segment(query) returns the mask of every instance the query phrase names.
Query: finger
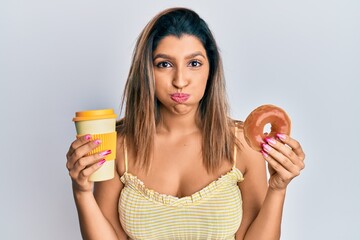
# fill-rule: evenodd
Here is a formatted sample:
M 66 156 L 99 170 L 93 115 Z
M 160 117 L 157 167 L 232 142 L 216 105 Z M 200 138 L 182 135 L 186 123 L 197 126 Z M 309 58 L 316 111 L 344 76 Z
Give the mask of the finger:
M 277 138 L 284 143 L 288 145 L 301 160 L 304 160 L 305 158 L 305 154 L 299 142 L 287 135 L 283 134 L 276 134 Z
M 75 149 L 72 154 L 68 157 L 68 161 L 67 165 L 68 169 L 72 169 L 77 161 L 83 157 L 101 144 L 101 141 L 99 140 L 95 140 L 93 141 L 87 142 L 87 143 Z
M 296 165 L 297 159 L 293 160 L 287 157 L 287 156 L 275 149 L 271 146 L 265 143 L 265 144 L 261 145 L 263 146 L 263 152 L 267 153 L 271 159 L 277 162 L 276 165 L 278 164 L 280 165 L 289 172 L 290 172 L 293 174 L 297 175 L 299 171 L 299 167 Z M 277 144 L 282 145 L 283 145 L 283 147 L 287 148 L 287 147 L 280 143 Z M 272 143 L 275 145 L 278 143 Z M 297 158 L 297 156 L 294 157 Z
M 91 165 L 87 165 L 87 167 L 78 166 L 73 168 L 69 171 L 69 174 L 73 180 L 75 180 L 79 182 L 84 182 L 82 181 L 87 180 L 88 177 L 105 163 L 106 160 L 102 158 L 102 159 L 94 161 L 91 161 Z
M 81 158 L 75 163 L 73 169 L 74 167 L 75 171 L 80 171 L 101 160 L 105 158 L 104 157 L 110 154 L 111 152 L 111 150 L 107 150 L 96 154 L 91 155 Z
M 276 173 L 275 169 L 273 169 L 273 167 L 269 164 L 267 164 L 268 169 L 270 176 L 274 174 L 275 173 Z M 268 161 L 265 159 L 269 157 L 269 156 L 266 152 L 262 151 L 261 152 L 265 160 Z
M 305 165 L 304 163 L 305 155 L 305 154 L 299 142 L 287 135 L 283 134 L 277 134 L 277 138 L 291 148 L 293 153 L 297 156 L 299 157 L 297 158 L 293 158 L 292 153 L 289 157 L 294 160 L 292 160 L 300 169 L 300 170 L 304 169 Z
M 284 182 L 285 181 L 292 179 L 294 176 L 294 174 L 290 172 L 281 164 L 274 158 L 266 152 L 265 151 L 261 151 L 262 154 L 264 158 L 268 163 L 269 173 L 270 171 L 271 175 L 275 173 L 276 172 Z
M 274 138 L 266 138 L 265 140 L 271 147 L 275 149 L 286 157 L 291 160 L 293 164 L 300 166 L 302 165 L 302 162 L 300 158 L 293 150 L 290 146 L 286 145 L 279 141 L 278 141 Z M 286 161 L 286 159 L 283 160 Z M 279 157 L 281 157 L 280 155 Z
M 81 171 L 79 176 L 80 180 L 81 181 L 88 180 L 89 176 L 100 168 L 106 161 L 105 159 L 102 159 L 93 164 Z
M 69 148 L 68 152 L 67 153 L 67 157 L 71 156 L 76 149 L 81 146 L 87 143 L 91 140 L 91 136 L 92 135 L 89 134 L 85 135 L 76 139 L 77 140 L 73 141 Z
M 76 162 L 73 167 L 70 171 L 70 175 L 74 178 L 77 178 L 81 171 L 88 168 L 92 165 L 96 163 L 102 162 L 103 164 L 104 157 L 110 154 L 111 154 L 111 150 L 108 150 L 95 154 L 81 158 L 77 161 Z

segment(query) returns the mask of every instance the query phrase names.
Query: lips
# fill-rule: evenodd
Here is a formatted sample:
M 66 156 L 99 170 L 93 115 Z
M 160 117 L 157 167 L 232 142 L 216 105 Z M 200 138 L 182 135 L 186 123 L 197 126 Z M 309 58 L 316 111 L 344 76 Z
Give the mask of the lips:
M 176 102 L 179 103 L 183 103 L 187 101 L 189 99 L 190 95 L 191 94 L 181 93 L 172 93 L 174 94 L 170 94 L 171 99 Z

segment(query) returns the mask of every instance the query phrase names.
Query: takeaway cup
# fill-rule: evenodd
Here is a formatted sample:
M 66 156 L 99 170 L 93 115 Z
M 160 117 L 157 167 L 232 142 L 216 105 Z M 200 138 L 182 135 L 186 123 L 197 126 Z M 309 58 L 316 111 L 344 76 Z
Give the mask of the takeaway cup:
M 90 155 L 108 150 L 112 150 L 110 154 L 104 157 L 105 162 L 97 171 L 90 175 L 89 180 L 94 182 L 99 181 L 103 181 L 111 179 L 114 177 L 115 166 L 116 146 L 116 136 L 117 136 L 115 128 L 116 124 L 116 115 L 112 109 L 101 109 L 97 110 L 91 110 L 76 112 L 73 120 L 75 123 L 77 134 L 77 138 L 87 134 L 91 134 L 93 140 L 97 139 L 101 140 L 101 144 L 87 155 Z

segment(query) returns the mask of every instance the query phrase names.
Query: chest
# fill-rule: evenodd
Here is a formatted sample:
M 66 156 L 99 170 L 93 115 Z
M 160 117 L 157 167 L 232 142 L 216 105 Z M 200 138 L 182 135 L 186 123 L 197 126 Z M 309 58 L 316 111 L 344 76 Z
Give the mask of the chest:
M 119 202 L 119 215 L 121 223 L 128 235 L 133 239 L 234 239 L 234 235 L 240 225 L 242 217 L 242 201 L 240 191 L 236 183 L 241 177 L 241 173 L 235 169 L 233 170 L 204 188 L 190 196 L 179 198 L 155 192 L 145 187 L 145 185 L 134 176 L 127 174 L 121 178 L 125 185 L 121 194 Z
M 156 135 L 154 143 L 153 156 L 150 169 L 147 173 L 131 165 L 131 159 L 130 162 L 130 173 L 137 176 L 147 187 L 159 193 L 179 197 L 189 196 L 202 189 L 221 176 L 229 172 L 232 166 L 228 161 L 223 161 L 219 168 L 214 172 L 208 172 L 204 166 L 202 152 L 202 139 L 201 134 L 195 133 L 196 134 L 185 135 L 182 137 L 176 137 Z
M 181 198 L 181 197 L 190 196 L 196 192 L 204 188 L 217 179 L 229 172 L 231 168 L 231 163 L 223 163 L 217 172 L 211 173 L 207 172 L 200 158 L 192 161 L 176 162 L 172 159 L 167 161 L 162 161 L 158 159 L 153 161 L 150 171 L 147 174 L 141 171 L 133 172 L 131 173 L 135 175 L 143 182 L 146 187 L 159 193 L 173 196 Z

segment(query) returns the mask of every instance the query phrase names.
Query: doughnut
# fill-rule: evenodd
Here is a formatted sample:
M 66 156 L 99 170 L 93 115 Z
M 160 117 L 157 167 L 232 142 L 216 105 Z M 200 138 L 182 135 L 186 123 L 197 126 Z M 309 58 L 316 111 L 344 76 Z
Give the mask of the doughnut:
M 249 146 L 255 150 L 260 151 L 262 150 L 262 144 L 265 143 L 264 139 L 269 137 L 274 138 L 278 132 L 279 133 L 290 135 L 291 125 L 291 121 L 289 117 L 284 110 L 276 106 L 272 105 L 262 105 L 253 110 L 246 119 L 244 123 L 244 133 L 245 139 Z M 271 129 L 270 133 L 264 133 L 264 128 L 266 124 L 271 124 Z

